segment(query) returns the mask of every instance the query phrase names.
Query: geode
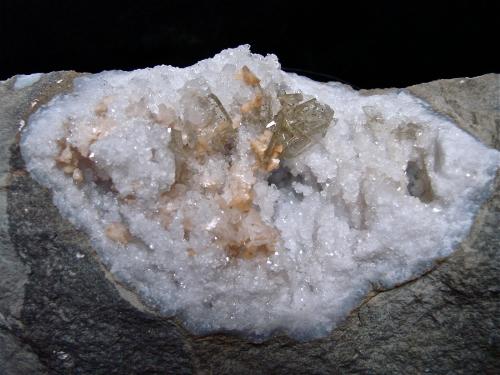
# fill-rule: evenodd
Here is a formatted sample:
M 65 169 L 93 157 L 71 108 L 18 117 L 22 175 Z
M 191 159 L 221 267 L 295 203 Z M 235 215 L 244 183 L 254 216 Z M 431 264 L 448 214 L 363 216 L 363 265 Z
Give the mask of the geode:
M 388 288 L 418 276 L 430 268 L 435 261 L 447 257 L 467 234 L 480 203 L 487 197 L 500 160 L 500 153 L 485 146 L 405 91 L 366 97 L 339 83 L 320 83 L 281 70 L 276 57 L 251 54 L 248 46 L 223 51 L 213 58 L 184 69 L 164 66 L 130 72 L 113 71 L 76 78 L 73 93 L 59 96 L 33 114 L 22 134 L 21 150 L 28 169 L 35 179 L 52 190 L 55 204 L 66 218 L 89 235 L 100 259 L 113 274 L 160 314 L 177 316 L 196 335 L 217 331 L 234 331 L 259 341 L 278 331 L 303 340 L 325 335 L 375 287 Z

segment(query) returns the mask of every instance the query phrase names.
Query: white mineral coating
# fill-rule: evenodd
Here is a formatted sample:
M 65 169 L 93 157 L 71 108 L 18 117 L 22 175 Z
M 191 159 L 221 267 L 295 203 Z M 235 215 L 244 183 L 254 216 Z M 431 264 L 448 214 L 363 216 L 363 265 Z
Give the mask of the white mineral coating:
M 24 75 L 18 75 L 16 78 L 14 85 L 14 89 L 18 90 L 21 89 L 25 88 L 32 85 L 38 81 L 42 76 L 44 74 L 40 73 L 32 73 L 34 74 Z
M 101 259 L 118 279 L 139 293 L 144 301 L 166 315 L 176 315 L 196 334 L 218 331 L 237 331 L 254 340 L 262 340 L 277 331 L 302 340 L 325 335 L 353 309 L 374 286 L 391 287 L 420 275 L 438 259 L 446 257 L 467 234 L 480 203 L 487 197 L 500 160 L 499 152 L 489 149 L 443 117 L 432 112 L 425 103 L 403 91 L 366 97 L 339 83 L 324 84 L 281 71 L 276 57 L 251 54 L 248 46 L 223 51 L 213 58 L 184 69 L 164 66 L 130 72 L 111 71 L 76 79 L 73 93 L 57 97 L 33 115 L 22 134 L 21 149 L 28 169 L 39 182 L 52 190 L 54 201 L 63 215 L 89 235 Z M 260 108 L 259 95 L 266 97 L 273 116 L 279 111 L 278 90 L 314 98 L 336 111 L 324 137 L 300 154 L 280 161 L 280 169 L 269 172 L 259 167 L 254 143 L 264 132 L 245 112 L 254 105 Z M 232 137 L 232 147 L 225 151 L 218 148 L 217 141 Z M 210 93 L 218 97 L 225 112 L 210 99 Z M 217 126 L 229 120 L 232 124 L 222 132 Z M 174 133 L 180 137 L 175 145 Z

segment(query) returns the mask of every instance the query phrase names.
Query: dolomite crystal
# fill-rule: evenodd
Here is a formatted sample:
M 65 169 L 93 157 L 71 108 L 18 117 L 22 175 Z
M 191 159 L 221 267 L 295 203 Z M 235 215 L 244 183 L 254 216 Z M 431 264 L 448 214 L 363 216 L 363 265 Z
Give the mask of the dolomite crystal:
M 440 116 L 430 112 L 424 103 L 404 92 L 364 97 L 340 83 L 321 84 L 280 70 L 276 57 L 252 55 L 246 46 L 227 51 L 184 70 L 165 66 L 132 72 L 108 72 L 76 79 L 74 93 L 56 98 L 32 116 L 22 136 L 21 149 L 30 172 L 41 183 L 53 190 L 54 200 L 64 216 L 88 233 L 102 261 L 123 282 L 164 315 L 178 315 L 192 332 L 235 331 L 259 340 L 279 330 L 303 340 L 327 334 L 374 286 L 390 287 L 421 274 L 437 259 L 450 255 L 454 245 L 466 235 L 479 204 L 487 195 L 500 159 L 497 151 L 490 150 Z

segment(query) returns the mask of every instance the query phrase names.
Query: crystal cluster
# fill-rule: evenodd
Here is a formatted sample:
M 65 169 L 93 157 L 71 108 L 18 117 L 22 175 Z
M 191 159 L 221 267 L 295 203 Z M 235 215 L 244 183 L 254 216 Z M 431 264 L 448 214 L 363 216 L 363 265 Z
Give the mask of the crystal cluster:
M 131 72 L 108 72 L 76 79 L 74 92 L 55 98 L 31 117 L 21 140 L 22 154 L 33 177 L 53 191 L 54 201 L 61 213 L 90 236 L 100 259 L 122 283 L 138 293 L 143 301 L 164 315 L 177 315 L 192 332 L 236 331 L 258 341 L 278 331 L 303 340 L 327 334 L 376 285 L 390 287 L 420 274 L 436 260 L 450 254 L 456 244 L 466 235 L 480 202 L 486 197 L 500 160 L 498 151 L 491 150 L 428 109 L 425 104 L 404 92 L 365 96 L 337 83 L 324 84 L 281 71 L 276 57 L 251 54 L 247 46 L 241 46 L 184 69 L 163 66 Z

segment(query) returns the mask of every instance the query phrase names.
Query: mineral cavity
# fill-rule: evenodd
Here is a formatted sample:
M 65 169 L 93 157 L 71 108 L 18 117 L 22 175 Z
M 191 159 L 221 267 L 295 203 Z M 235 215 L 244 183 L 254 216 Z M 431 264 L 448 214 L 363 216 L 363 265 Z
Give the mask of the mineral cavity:
M 55 203 L 65 217 L 88 234 L 101 260 L 120 281 L 138 293 L 146 303 L 165 316 L 177 315 L 193 333 L 202 334 L 217 331 L 234 331 L 258 341 L 278 331 L 302 340 L 325 335 L 375 287 L 388 288 L 420 275 L 438 259 L 448 256 L 468 231 L 481 201 L 487 196 L 500 159 L 498 152 L 485 147 L 445 118 L 434 113 L 422 102 L 403 91 L 366 97 L 339 83 L 324 84 L 281 71 L 276 57 L 251 54 L 247 46 L 241 46 L 184 69 L 164 66 L 130 72 L 113 71 L 76 78 L 74 92 L 57 97 L 33 115 L 22 136 L 21 149 L 28 168 L 36 180 L 52 190 Z

